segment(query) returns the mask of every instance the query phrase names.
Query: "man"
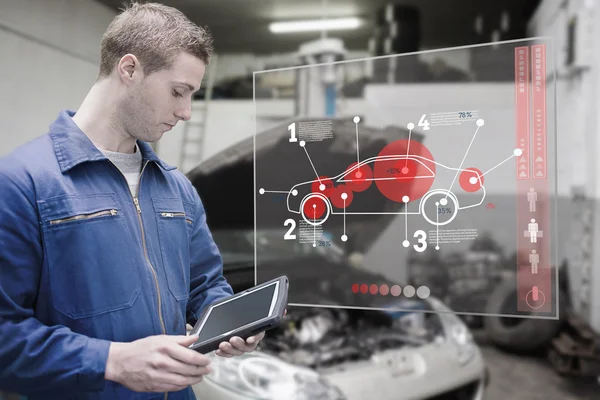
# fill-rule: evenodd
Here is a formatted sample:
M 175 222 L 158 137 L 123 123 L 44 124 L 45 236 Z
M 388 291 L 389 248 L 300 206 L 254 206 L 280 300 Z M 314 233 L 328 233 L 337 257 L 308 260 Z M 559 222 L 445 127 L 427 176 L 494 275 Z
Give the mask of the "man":
M 31 399 L 194 399 L 192 386 L 210 372 L 208 357 L 186 348 L 198 338 L 186 336 L 186 323 L 193 325 L 206 305 L 233 293 L 222 274 L 222 258 L 208 228 L 205 211 L 196 190 L 182 173 L 160 160 L 146 142 L 156 142 L 178 122 L 189 120 L 193 92 L 198 90 L 212 52 L 211 36 L 176 10 L 159 4 L 131 4 L 110 24 L 102 40 L 100 75 L 76 113 L 63 110 L 45 135 L 25 144 L 0 161 L 0 389 L 27 395 Z M 254 350 L 265 333 L 247 339 L 235 338 L 221 344 L 216 354 L 225 358 Z

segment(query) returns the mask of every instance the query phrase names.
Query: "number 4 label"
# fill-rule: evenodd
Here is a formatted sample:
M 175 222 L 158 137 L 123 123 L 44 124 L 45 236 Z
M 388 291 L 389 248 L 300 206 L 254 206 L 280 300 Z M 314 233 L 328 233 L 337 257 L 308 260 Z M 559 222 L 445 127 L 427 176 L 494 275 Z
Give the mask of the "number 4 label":
M 423 114 L 418 124 L 418 126 L 424 127 L 423 128 L 423 130 L 429 130 L 430 128 L 430 123 L 424 118 L 426 118 L 426 114 Z

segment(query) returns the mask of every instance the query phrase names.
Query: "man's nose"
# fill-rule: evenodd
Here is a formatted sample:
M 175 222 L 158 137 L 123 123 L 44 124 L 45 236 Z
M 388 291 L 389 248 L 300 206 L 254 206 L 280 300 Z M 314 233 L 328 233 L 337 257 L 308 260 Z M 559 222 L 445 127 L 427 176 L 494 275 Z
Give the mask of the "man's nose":
M 179 108 L 175 113 L 176 117 L 186 121 L 190 120 L 191 116 L 191 101 L 186 103 L 185 107 Z

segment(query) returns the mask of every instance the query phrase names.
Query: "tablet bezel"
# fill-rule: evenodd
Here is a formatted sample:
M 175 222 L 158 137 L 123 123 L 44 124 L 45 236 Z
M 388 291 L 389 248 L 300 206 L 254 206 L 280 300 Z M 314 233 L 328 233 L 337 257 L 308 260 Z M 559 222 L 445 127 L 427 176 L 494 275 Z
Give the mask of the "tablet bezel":
M 252 288 L 245 291 L 224 301 L 214 305 L 210 305 L 206 313 L 202 318 L 202 322 L 190 332 L 190 335 L 196 335 L 200 336 L 200 333 L 211 315 L 213 309 L 223 306 L 232 301 L 240 299 L 257 291 L 264 290 L 270 287 L 275 284 L 268 315 L 267 316 L 236 328 L 200 342 L 200 341 L 195 342 L 191 347 L 201 346 L 204 343 L 215 340 L 219 338 L 228 336 L 233 332 L 242 330 L 248 327 L 266 320 L 272 317 L 280 294 L 279 287 L 281 281 L 278 280 L 263 286 Z

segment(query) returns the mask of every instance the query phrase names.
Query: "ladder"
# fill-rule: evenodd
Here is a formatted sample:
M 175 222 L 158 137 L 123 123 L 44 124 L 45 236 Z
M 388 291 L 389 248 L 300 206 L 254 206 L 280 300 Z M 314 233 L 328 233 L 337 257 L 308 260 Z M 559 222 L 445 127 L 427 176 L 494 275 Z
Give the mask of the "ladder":
M 196 166 L 197 163 L 201 161 L 203 157 L 208 117 L 208 110 L 211 99 L 216 71 L 217 57 L 216 53 L 212 56 L 207 75 L 207 81 L 204 101 L 200 102 L 196 102 L 192 101 L 191 114 L 192 116 L 189 121 L 186 121 L 183 127 L 183 137 L 181 143 L 179 162 L 179 167 L 181 171 L 185 173 Z

